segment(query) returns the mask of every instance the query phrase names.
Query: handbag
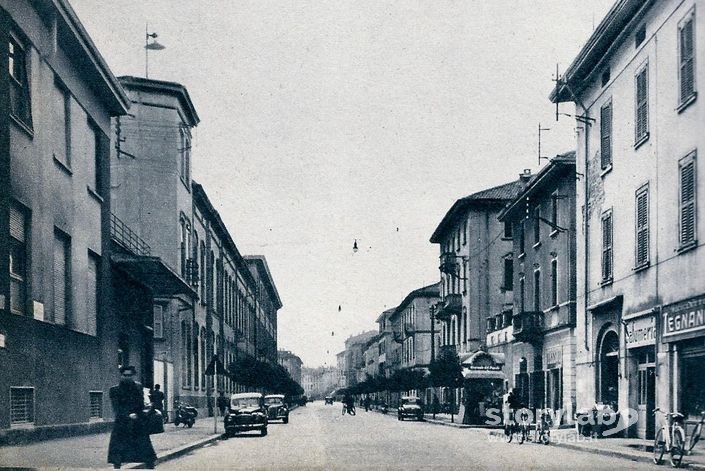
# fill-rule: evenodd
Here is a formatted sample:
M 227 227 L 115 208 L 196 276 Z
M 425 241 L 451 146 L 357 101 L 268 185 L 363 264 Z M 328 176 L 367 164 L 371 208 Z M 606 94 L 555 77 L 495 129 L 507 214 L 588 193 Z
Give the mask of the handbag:
M 164 431 L 164 425 L 162 413 L 156 409 L 150 408 L 146 413 L 144 417 L 145 425 L 146 430 L 149 435 L 163 433 Z

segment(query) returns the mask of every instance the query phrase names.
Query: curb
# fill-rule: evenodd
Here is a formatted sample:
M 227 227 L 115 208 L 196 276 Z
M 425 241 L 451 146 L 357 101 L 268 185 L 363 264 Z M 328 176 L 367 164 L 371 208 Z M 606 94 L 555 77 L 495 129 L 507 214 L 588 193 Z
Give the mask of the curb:
M 215 434 L 210 436 L 182 446 L 177 448 L 165 451 L 157 454 L 157 459 L 154 464 L 159 464 L 186 454 L 195 449 L 200 448 L 216 441 L 222 437 L 222 434 Z M 143 463 L 138 463 L 125 467 L 128 469 L 139 469 L 143 468 Z
M 626 450 L 612 450 L 574 443 L 570 443 L 562 441 L 551 441 L 550 446 L 557 446 L 572 450 L 590 453 L 598 453 L 605 456 L 627 459 L 633 461 L 654 464 L 651 455 L 644 453 L 634 452 Z M 680 467 L 686 469 L 698 471 L 705 471 L 705 465 L 697 463 L 691 463 L 687 461 L 687 455 L 683 457 L 683 462 Z M 503 437 L 503 434 L 495 431 L 490 431 L 489 434 L 498 437 Z M 667 465 L 668 458 L 664 454 L 664 461 Z

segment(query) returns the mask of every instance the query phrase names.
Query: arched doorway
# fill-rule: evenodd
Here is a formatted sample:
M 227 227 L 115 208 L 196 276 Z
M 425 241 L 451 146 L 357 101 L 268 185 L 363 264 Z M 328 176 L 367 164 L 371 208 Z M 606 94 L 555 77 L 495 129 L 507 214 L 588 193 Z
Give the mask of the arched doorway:
M 619 338 L 617 333 L 613 330 L 607 330 L 604 334 L 600 343 L 599 356 L 599 399 L 604 404 L 618 404 L 619 355 Z

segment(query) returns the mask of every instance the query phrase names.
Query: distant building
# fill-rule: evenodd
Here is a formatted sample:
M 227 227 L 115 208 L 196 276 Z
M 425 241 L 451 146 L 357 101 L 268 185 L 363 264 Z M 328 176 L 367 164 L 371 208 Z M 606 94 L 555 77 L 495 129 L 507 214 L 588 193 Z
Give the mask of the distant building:
M 283 350 L 278 350 L 278 358 L 279 364 L 285 368 L 293 380 L 297 382 L 300 385 L 302 385 L 302 361 L 300 357 L 289 351 Z
M 343 387 L 339 382 L 339 372 L 338 368 L 332 367 L 321 367 L 315 368 L 303 367 L 301 371 L 302 379 L 302 386 L 307 397 L 315 399 L 321 399 L 325 396 Z
M 345 350 L 346 354 L 345 363 L 347 368 L 345 373 L 347 386 L 351 386 L 365 380 L 365 364 L 364 353 L 366 343 L 378 333 L 375 331 L 368 331 L 357 335 L 349 337 L 345 342 Z

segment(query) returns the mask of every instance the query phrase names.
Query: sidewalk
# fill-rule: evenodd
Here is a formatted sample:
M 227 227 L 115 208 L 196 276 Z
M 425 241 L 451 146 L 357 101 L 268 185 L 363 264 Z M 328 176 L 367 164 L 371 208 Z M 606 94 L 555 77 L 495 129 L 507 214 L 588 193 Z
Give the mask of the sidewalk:
M 72 468 L 113 469 L 107 462 L 107 451 L 110 432 L 48 440 L 29 444 L 0 447 L 0 467 L 45 468 Z M 213 434 L 214 426 L 212 417 L 198 418 L 193 428 L 176 427 L 171 423 L 165 424 L 165 433 L 150 436 L 158 458 L 157 463 L 165 461 L 217 440 L 223 432 L 222 418 L 218 420 L 218 434 Z M 125 464 L 125 468 L 137 468 L 140 464 Z

